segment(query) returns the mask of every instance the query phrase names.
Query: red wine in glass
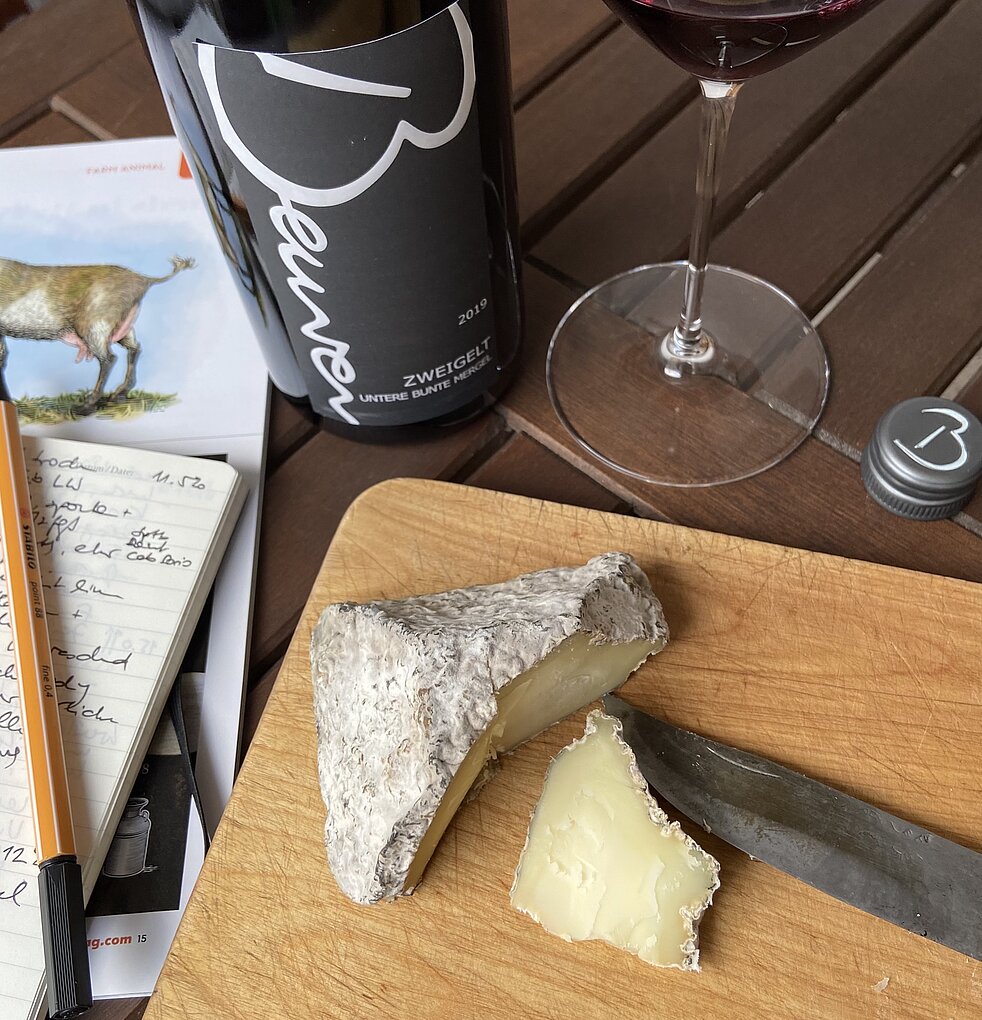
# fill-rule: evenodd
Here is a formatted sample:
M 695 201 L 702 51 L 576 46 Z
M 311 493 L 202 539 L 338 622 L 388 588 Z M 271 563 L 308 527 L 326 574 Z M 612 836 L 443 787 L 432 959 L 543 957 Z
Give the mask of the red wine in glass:
M 627 24 L 695 77 L 724 82 L 738 82 L 767 72 L 792 60 L 850 24 L 877 4 L 879 0 L 697 0 L 605 0 L 608 6 Z

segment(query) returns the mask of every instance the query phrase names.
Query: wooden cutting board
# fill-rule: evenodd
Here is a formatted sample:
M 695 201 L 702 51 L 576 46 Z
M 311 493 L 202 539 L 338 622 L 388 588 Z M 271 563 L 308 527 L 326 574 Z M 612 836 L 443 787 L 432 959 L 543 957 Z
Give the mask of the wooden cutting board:
M 555 727 L 508 757 L 499 775 L 455 817 L 415 894 L 394 904 L 355 906 L 340 895 L 328 870 L 322 839 L 324 812 L 317 784 L 308 658 L 309 633 L 323 606 L 332 601 L 388 598 L 494 581 L 556 564 L 573 565 L 606 550 L 625 550 L 637 558 L 664 604 L 673 640 L 621 689 L 626 699 L 672 722 L 769 757 L 982 851 L 982 586 L 645 521 L 436 482 L 400 479 L 370 489 L 350 508 L 333 541 L 149 1008 L 146 1018 L 472 1018 L 557 1017 L 834 1018 L 965 1017 L 982 1014 L 982 965 L 851 908 L 743 855 L 687 822 L 685 829 L 722 862 L 721 887 L 701 929 L 702 974 L 658 970 L 602 943 L 566 944 L 509 907 L 508 890 L 550 757 L 582 732 L 585 712 Z

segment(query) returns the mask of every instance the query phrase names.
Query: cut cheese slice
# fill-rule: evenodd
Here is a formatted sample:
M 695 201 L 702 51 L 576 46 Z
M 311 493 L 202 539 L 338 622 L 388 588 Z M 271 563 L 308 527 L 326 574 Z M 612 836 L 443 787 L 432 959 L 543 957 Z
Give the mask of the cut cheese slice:
M 644 573 L 628 555 L 610 552 L 576 568 L 553 568 L 506 582 L 396 601 L 327 606 L 312 636 L 311 650 L 320 783 L 327 810 L 325 834 L 330 867 L 341 890 L 355 902 L 370 903 L 412 892 L 448 823 L 492 756 L 506 752 L 621 684 L 648 656 L 664 647 L 668 633 L 660 605 Z
M 629 746 L 621 739 L 621 722 L 596 710 L 588 718 L 584 736 L 561 751 L 548 770 L 543 792 L 533 814 L 511 892 L 511 903 L 551 932 L 569 941 L 603 940 L 655 965 L 698 971 L 697 926 L 718 885 L 719 864 L 669 820 L 650 793 Z

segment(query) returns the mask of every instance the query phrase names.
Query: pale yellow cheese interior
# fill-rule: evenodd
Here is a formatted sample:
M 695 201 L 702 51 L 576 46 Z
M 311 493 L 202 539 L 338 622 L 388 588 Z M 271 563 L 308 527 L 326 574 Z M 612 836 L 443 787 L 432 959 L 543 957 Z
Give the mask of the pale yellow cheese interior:
M 504 686 L 497 695 L 497 716 L 473 746 L 459 767 L 420 845 L 407 875 L 405 887 L 409 891 L 417 885 L 424 869 L 453 816 L 490 757 L 510 750 L 617 687 L 662 643 L 643 640 L 614 644 L 591 643 L 588 634 L 578 633 L 567 639 L 537 664 Z
M 511 895 L 512 904 L 538 921 L 550 932 L 571 941 L 602 940 L 626 950 L 655 965 L 690 968 L 694 931 L 691 918 L 699 916 L 716 884 L 716 863 L 676 830 L 651 820 L 647 788 L 631 771 L 631 752 L 617 735 L 613 719 L 596 714 L 596 731 L 561 751 L 551 767 L 540 799 L 535 809 Z

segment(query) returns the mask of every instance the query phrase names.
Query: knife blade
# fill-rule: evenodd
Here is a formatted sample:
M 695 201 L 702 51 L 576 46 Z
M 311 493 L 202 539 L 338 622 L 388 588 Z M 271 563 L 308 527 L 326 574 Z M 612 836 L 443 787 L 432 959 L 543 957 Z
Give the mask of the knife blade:
M 624 738 L 636 755 L 638 767 L 651 786 L 666 800 L 703 828 L 743 851 L 851 905 L 975 959 L 982 960 L 982 855 L 929 831 L 768 760 L 672 726 L 634 708 L 613 695 L 603 699 L 606 712 L 622 721 Z

